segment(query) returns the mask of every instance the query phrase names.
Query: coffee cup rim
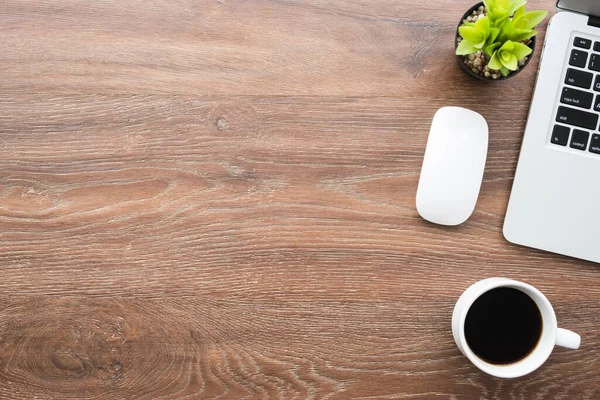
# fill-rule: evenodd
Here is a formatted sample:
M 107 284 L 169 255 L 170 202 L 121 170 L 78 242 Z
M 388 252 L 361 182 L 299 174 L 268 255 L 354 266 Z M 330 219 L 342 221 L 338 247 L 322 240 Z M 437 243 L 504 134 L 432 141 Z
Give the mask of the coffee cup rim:
M 502 378 L 514 378 L 526 375 L 538 369 L 549 357 L 556 343 L 557 328 L 557 320 L 552 306 L 546 297 L 537 289 L 531 285 L 506 278 L 495 279 L 478 288 L 477 292 L 472 293 L 461 312 L 458 332 L 465 356 L 477 367 L 488 374 Z M 467 314 L 474 302 L 488 291 L 503 287 L 514 288 L 527 294 L 536 304 L 542 317 L 542 332 L 536 347 L 524 358 L 511 364 L 492 364 L 478 357 L 470 348 L 466 340 L 464 329 Z

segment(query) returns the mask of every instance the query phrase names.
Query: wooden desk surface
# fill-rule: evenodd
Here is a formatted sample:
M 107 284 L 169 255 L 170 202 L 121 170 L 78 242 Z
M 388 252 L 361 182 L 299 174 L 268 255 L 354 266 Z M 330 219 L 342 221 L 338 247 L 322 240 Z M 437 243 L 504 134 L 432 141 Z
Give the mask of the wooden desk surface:
M 33 399 L 358 398 L 371 399 L 600 399 L 599 371 L 600 269 L 597 265 L 508 244 L 501 231 L 540 54 L 522 75 L 504 84 L 486 85 L 467 78 L 455 64 L 452 46 L 456 23 L 472 1 L 306 0 L 108 0 L 102 1 L 12 0 L 0 4 L 0 399 Z M 490 276 L 507 276 L 537 285 L 553 302 L 561 325 L 579 332 L 584 339 L 580 351 L 557 349 L 543 368 L 529 377 L 508 381 L 490 378 L 473 367 L 456 349 L 449 326 L 455 300 L 468 285 Z M 481 198 L 472 220 L 453 230 L 426 223 L 416 214 L 414 198 L 431 118 L 439 106 L 462 105 L 481 112 L 490 122 L 491 143 Z M 554 0 L 534 0 L 529 7 L 552 9 Z

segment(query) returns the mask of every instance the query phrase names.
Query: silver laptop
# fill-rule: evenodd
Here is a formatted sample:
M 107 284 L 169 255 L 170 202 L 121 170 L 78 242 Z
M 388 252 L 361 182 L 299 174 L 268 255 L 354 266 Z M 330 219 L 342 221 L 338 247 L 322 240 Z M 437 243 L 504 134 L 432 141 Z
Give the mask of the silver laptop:
M 513 243 L 600 263 L 600 4 L 600 0 L 559 0 L 557 6 L 559 12 L 550 20 L 539 72 L 504 227 L 504 236 Z

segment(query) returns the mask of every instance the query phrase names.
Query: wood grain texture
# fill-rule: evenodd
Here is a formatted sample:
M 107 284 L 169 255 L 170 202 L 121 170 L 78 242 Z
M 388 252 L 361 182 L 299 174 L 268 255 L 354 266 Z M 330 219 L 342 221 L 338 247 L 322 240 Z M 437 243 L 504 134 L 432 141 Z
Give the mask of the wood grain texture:
M 195 399 L 200 398 L 367 399 L 600 399 L 599 266 L 508 244 L 501 232 L 539 57 L 520 76 L 499 85 L 484 85 L 468 78 L 453 64 L 452 43 L 456 23 L 471 2 L 444 0 L 435 2 L 376 0 L 337 1 L 175 0 L 141 1 L 23 0 L 0 3 L 0 399 Z M 462 356 L 452 341 L 450 319 L 455 300 L 468 285 L 489 276 L 508 276 L 538 286 L 554 304 L 560 324 L 583 335 L 581 350 L 556 350 L 546 365 L 528 377 L 507 381 L 483 375 Z M 490 150 L 480 201 L 472 219 L 459 228 L 442 228 L 420 220 L 413 201 L 431 119 L 441 105 L 466 106 L 484 114 L 491 128 Z M 552 0 L 531 0 L 530 7 L 552 9 Z

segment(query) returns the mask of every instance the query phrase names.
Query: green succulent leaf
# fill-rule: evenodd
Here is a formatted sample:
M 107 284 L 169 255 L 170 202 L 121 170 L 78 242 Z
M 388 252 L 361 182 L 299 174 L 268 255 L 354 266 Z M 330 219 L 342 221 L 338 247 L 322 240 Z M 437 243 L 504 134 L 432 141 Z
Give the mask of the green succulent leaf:
M 516 42 L 520 42 L 528 40 L 538 34 L 534 29 L 528 28 L 523 28 L 517 25 L 514 18 L 512 20 L 510 19 L 505 20 L 500 26 L 500 33 L 498 36 L 497 41 L 504 43 L 508 40 Z
M 492 56 L 488 64 L 488 67 L 491 69 L 496 70 L 500 70 L 503 66 L 499 58 L 497 51 L 492 55 Z
M 521 30 L 523 29 L 517 29 L 508 39 L 515 42 L 521 42 L 526 41 L 537 35 L 537 31 L 528 29 Z
M 526 13 L 526 9 L 525 5 L 516 10 L 513 16 L 513 20 L 515 20 L 521 18 Z
M 471 54 L 477 51 L 482 50 L 489 44 L 494 42 L 498 37 L 500 30 L 497 28 L 491 26 L 489 18 L 485 17 L 481 17 L 473 24 L 464 24 L 459 27 L 459 33 L 463 40 L 457 49 L 456 54 L 461 55 Z
M 498 24 L 504 21 L 509 18 L 518 10 L 526 4 L 526 0 L 484 0 L 484 4 L 487 10 L 488 15 L 493 23 Z
M 500 29 L 494 27 L 490 27 L 490 33 L 488 37 L 486 45 L 487 44 L 491 44 L 495 42 L 498 37 L 499 33 L 500 33 Z
M 537 11 L 533 11 L 525 12 L 521 15 L 515 14 L 513 20 L 514 26 L 518 29 L 528 29 L 530 30 L 534 28 L 544 20 L 549 13 L 546 11 L 539 10 Z M 522 9 L 524 10 L 524 6 Z
M 513 0 L 511 6 L 511 10 L 510 12 L 512 16 L 519 8 L 525 7 L 526 3 L 527 5 L 527 0 Z
M 495 51 L 492 56 L 488 65 L 492 69 L 501 71 L 506 76 L 509 72 L 506 71 L 516 71 L 518 68 L 518 60 L 519 60 L 531 54 L 532 50 L 524 44 L 508 41 Z
M 505 67 L 512 71 L 515 71 L 518 67 L 518 61 L 515 55 L 507 51 L 502 51 L 504 52 L 500 52 L 500 58 L 503 65 Z
M 481 17 L 475 22 L 475 26 L 479 31 L 484 32 L 489 32 L 490 26 L 490 22 L 488 17 Z
M 490 45 L 485 48 L 485 53 L 490 57 L 492 57 L 494 53 L 502 44 L 498 42 L 497 42 Z
M 521 43 L 514 43 L 514 46 L 513 53 L 517 59 L 518 60 L 520 60 L 528 56 L 532 53 L 532 49 L 526 45 Z
M 458 55 L 467 55 L 472 54 L 478 51 L 478 50 L 472 43 L 467 40 L 462 39 L 464 40 L 460 42 L 455 53 Z
M 485 35 L 481 32 L 480 32 L 474 27 L 463 26 L 459 28 L 459 33 L 463 39 L 471 43 L 477 47 L 481 48 L 485 42 Z

